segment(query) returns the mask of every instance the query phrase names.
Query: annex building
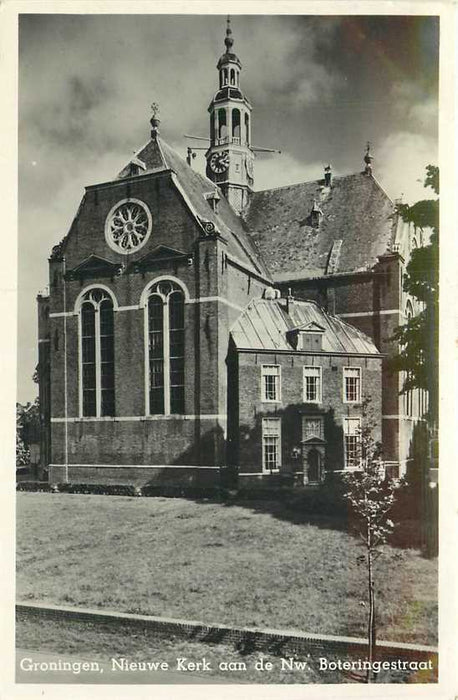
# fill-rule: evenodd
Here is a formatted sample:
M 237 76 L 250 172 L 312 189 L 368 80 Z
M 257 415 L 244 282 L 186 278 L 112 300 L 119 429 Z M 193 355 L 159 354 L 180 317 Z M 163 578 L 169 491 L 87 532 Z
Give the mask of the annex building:
M 385 461 L 393 474 L 405 473 L 413 425 L 425 409 L 425 397 L 419 392 L 401 396 L 402 377 L 387 370 L 387 358 L 397 350 L 391 337 L 395 328 L 416 311 L 415 302 L 402 291 L 402 276 L 412 248 L 421 244 L 420 235 L 397 218 L 395 205 L 374 178 L 369 147 L 361 171 L 338 178 L 327 165 L 320 180 L 256 192 L 252 140 L 252 106 L 241 88 L 241 62 L 233 50 L 233 37 L 228 23 L 223 54 L 217 64 L 219 87 L 209 106 L 209 141 L 206 177 L 193 170 L 191 153 L 185 161 L 161 138 L 157 113 L 152 114 L 150 139 L 111 181 L 88 185 L 69 231 L 49 258 L 49 295 L 39 295 L 39 389 L 43 428 L 40 460 L 51 481 L 146 484 L 163 481 L 191 484 L 242 483 L 283 479 L 296 484 L 319 484 L 328 472 L 358 467 L 358 439 L 369 408 L 375 438 L 383 440 Z

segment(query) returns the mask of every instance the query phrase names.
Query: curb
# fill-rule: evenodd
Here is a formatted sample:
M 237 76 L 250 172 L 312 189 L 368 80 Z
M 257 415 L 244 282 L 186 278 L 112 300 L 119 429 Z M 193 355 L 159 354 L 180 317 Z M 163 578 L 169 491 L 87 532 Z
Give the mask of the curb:
M 334 654 L 355 656 L 359 658 L 365 658 L 367 649 L 367 640 L 360 638 L 304 633 L 294 630 L 280 630 L 264 628 L 240 628 L 228 625 L 208 624 L 196 621 L 82 608 L 60 606 L 49 604 L 17 602 L 16 607 L 17 617 L 27 617 L 58 620 L 70 620 L 93 623 L 103 626 L 139 629 L 166 637 L 176 637 L 210 643 L 236 643 L 241 647 L 268 651 L 273 654 L 318 651 Z M 439 648 L 422 645 L 379 640 L 377 644 L 377 657 L 383 660 L 405 659 L 415 661 L 431 660 L 437 665 Z

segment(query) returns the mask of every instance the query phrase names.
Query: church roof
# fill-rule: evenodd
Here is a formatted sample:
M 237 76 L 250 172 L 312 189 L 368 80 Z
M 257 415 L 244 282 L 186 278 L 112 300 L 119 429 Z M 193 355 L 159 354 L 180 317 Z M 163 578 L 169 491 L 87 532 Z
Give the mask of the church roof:
M 238 349 L 281 351 L 281 350 L 294 351 L 288 339 L 292 331 L 316 327 L 323 329 L 322 351 L 331 353 L 379 355 L 379 351 L 371 339 L 359 330 L 335 316 L 327 314 L 314 301 L 290 301 L 287 307 L 287 299 L 274 300 L 258 299 L 251 302 L 234 324 L 231 330 L 233 341 Z
M 135 158 L 143 163 L 145 168 L 138 172 L 139 177 L 149 173 L 158 173 L 162 171 L 171 171 L 175 174 L 181 192 L 191 209 L 200 220 L 212 222 L 216 228 L 227 241 L 229 253 L 258 273 L 270 279 L 270 276 L 253 242 L 247 232 L 246 224 L 234 211 L 215 184 L 211 180 L 192 169 L 163 139 L 158 136 L 151 140 L 135 154 Z M 220 196 L 217 214 L 213 209 L 208 199 L 208 194 L 217 190 Z M 132 177 L 130 166 L 133 160 L 118 174 L 117 178 Z
M 368 269 L 389 249 L 393 233 L 393 203 L 373 177 L 364 173 L 355 174 L 333 178 L 331 187 L 325 187 L 323 180 L 303 183 L 253 193 L 248 211 L 245 216 L 252 240 L 275 281 L 315 277 L 327 274 Z

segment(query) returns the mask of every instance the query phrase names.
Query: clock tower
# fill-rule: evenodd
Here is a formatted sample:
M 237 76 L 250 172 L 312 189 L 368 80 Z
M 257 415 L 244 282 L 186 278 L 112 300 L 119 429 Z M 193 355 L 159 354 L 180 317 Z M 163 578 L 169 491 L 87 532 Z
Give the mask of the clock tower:
M 225 41 L 226 51 L 220 58 L 217 65 L 219 76 L 219 88 L 208 108 L 210 116 L 210 146 L 206 154 L 208 177 L 220 187 L 223 193 L 235 211 L 239 214 L 248 203 L 248 197 L 253 185 L 254 155 L 251 145 L 251 105 L 240 89 L 240 74 L 242 65 L 236 54 L 232 53 L 233 40 L 230 21 L 228 17 Z

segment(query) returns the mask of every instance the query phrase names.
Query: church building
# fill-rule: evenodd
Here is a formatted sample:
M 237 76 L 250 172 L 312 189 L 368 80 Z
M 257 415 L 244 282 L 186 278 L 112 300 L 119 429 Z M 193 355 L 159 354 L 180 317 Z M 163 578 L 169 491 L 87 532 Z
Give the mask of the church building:
M 337 178 L 328 164 L 319 180 L 262 191 L 255 191 L 255 149 L 252 145 L 252 106 L 242 90 L 242 63 L 233 51 L 233 37 L 228 20 L 224 52 L 218 62 L 218 89 L 210 104 L 206 177 L 192 169 L 192 151 L 185 161 L 162 139 L 157 111 L 153 110 L 150 139 L 110 181 L 88 185 L 69 231 L 49 257 L 49 295 L 38 295 L 39 335 L 39 392 L 42 421 L 41 465 L 52 482 L 148 485 L 163 482 L 193 485 L 262 483 L 319 484 L 329 472 L 358 468 L 358 441 L 369 411 L 375 439 L 383 442 L 385 463 L 393 476 L 405 473 L 413 425 L 426 408 L 423 394 L 400 395 L 403 377 L 388 370 L 386 361 L 396 350 L 392 331 L 418 310 L 402 289 L 402 277 L 412 248 L 421 244 L 419 233 L 400 221 L 395 206 L 375 178 L 368 146 L 361 171 Z

